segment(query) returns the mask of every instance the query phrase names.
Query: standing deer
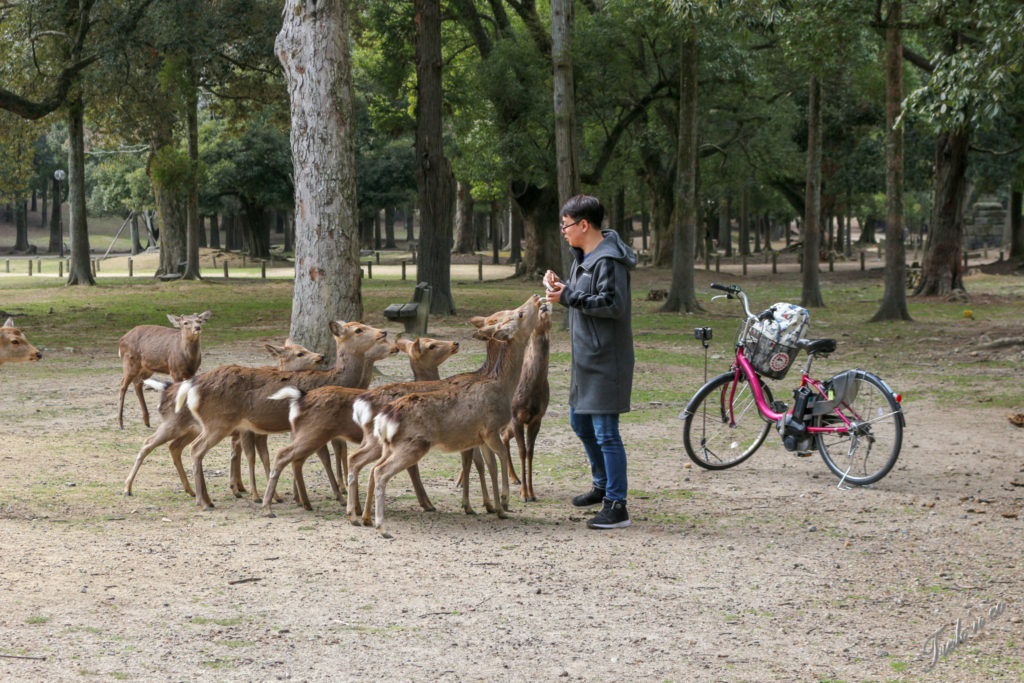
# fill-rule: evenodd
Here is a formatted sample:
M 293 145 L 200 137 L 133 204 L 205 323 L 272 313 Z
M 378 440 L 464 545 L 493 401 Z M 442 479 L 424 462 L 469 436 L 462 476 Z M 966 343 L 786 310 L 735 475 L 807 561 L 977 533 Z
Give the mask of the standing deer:
M 397 350 L 386 339 L 387 332 L 359 323 L 331 322 L 331 330 L 339 347 L 339 359 L 333 369 L 285 372 L 232 365 L 219 367 L 186 381 L 177 393 L 175 405 L 179 413 L 186 405 L 202 426 L 202 432 L 191 445 L 197 505 L 206 509 L 213 509 L 206 487 L 201 460 L 211 448 L 238 428 L 261 433 L 278 433 L 290 430 L 288 403 L 269 398 L 284 386 L 293 386 L 305 391 L 318 387 L 332 385 L 367 386 L 372 376 L 372 363 Z M 351 338 L 357 342 L 361 353 L 341 358 L 341 348 L 353 349 L 346 341 Z M 344 477 L 345 450 L 343 442 L 336 441 L 339 470 Z M 341 500 L 341 493 L 331 475 L 333 489 L 336 499 Z M 301 501 L 306 508 L 309 501 Z
M 169 448 L 173 462 L 186 494 L 195 496 L 183 467 L 181 453 L 199 434 L 202 428 L 189 411 L 175 412 L 174 401 L 182 382 L 160 382 L 151 378 L 144 381 L 150 386 L 161 391 L 159 410 L 162 420 L 156 431 L 146 439 L 136 458 L 123 490 L 123 495 L 131 496 L 133 481 L 147 456 L 160 445 L 170 442 Z M 283 346 L 264 345 L 268 352 L 278 360 L 278 369 L 285 371 L 310 369 L 323 362 L 323 355 L 311 351 L 287 339 Z M 240 482 L 235 482 L 234 462 L 237 456 L 236 450 L 241 444 L 236 436 L 232 434 L 232 489 L 236 496 L 240 496 L 244 489 L 240 490 Z M 250 478 L 254 497 L 258 496 L 253 467 L 250 467 Z M 257 435 L 257 439 L 266 439 L 266 435 Z
M 473 336 L 488 343 L 487 359 L 478 371 L 458 374 L 442 380 L 434 380 L 394 383 L 380 386 L 360 396 L 353 406 L 353 417 L 363 428 L 363 436 L 360 447 L 349 459 L 347 514 L 352 525 L 369 524 L 368 512 L 361 523 L 360 518 L 364 513 L 359 501 L 358 478 L 360 471 L 366 466 L 379 460 L 382 452 L 381 444 L 374 433 L 373 420 L 386 405 L 408 394 L 435 390 L 471 381 L 490 372 L 496 363 L 501 344 L 493 338 L 498 328 L 515 311 L 501 311 L 487 318 L 475 317 L 469 321 L 478 328 Z M 420 480 L 417 464 L 408 469 L 418 501 L 423 509 L 429 512 L 435 509 L 429 500 Z M 485 509 L 490 513 L 497 513 L 503 517 L 502 506 L 492 507 L 487 491 L 482 466 L 484 461 L 478 453 L 473 456 L 481 475 L 481 485 Z M 495 472 L 494 454 L 488 451 L 486 463 L 491 474 L 492 486 L 495 498 L 500 500 Z M 367 511 L 371 508 L 373 483 L 371 471 L 367 502 Z M 469 506 L 468 497 L 464 496 L 463 506 L 468 515 L 473 513 Z
M 118 422 L 119 428 L 124 429 L 123 418 L 124 398 L 129 385 L 133 385 L 142 411 L 144 425 L 150 426 L 149 412 L 143 394 L 143 381 L 157 373 L 169 374 L 175 383 L 194 377 L 201 362 L 200 339 L 203 324 L 209 319 L 211 312 L 206 311 L 200 314 L 176 316 L 167 313 L 167 317 L 177 330 L 156 325 L 141 325 L 133 328 L 119 339 L 118 354 L 122 361 L 123 374 L 119 391 Z
M 550 390 L 548 381 L 550 314 L 543 312 L 531 336 L 524 360 L 520 378 L 512 399 L 512 420 L 502 432 L 502 441 L 510 454 L 510 441 L 514 437 L 520 454 L 522 477 L 520 485 L 520 496 L 522 501 L 536 501 L 532 478 L 534 450 L 537 436 L 549 402 Z M 510 461 L 509 466 L 511 476 L 515 479 L 515 473 Z
M 375 526 L 383 537 L 391 538 L 384 529 L 385 489 L 389 480 L 399 472 L 417 464 L 431 449 L 463 452 L 463 472 L 468 469 L 470 462 L 469 450 L 484 443 L 501 457 L 503 463 L 509 462 L 500 433 L 511 419 L 511 394 L 520 377 L 526 343 L 536 325 L 540 311 L 540 301 L 532 296 L 496 332 L 494 338 L 503 342 L 495 366 L 489 373 L 466 384 L 424 393 L 409 394 L 385 407 L 374 420 L 375 433 L 383 446 L 382 456 L 373 469 Z
M 15 327 L 13 318 L 8 317 L 5 323 L 0 329 L 0 365 L 9 362 L 33 362 L 42 359 L 42 353 L 31 344 L 20 329 Z

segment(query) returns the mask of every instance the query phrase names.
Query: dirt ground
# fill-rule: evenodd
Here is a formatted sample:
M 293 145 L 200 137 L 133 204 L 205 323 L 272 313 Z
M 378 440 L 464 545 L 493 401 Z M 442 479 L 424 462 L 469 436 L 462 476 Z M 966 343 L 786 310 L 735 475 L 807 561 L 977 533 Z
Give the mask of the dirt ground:
M 0 586 L 0 677 L 4 680 L 622 680 L 727 681 L 896 680 L 1016 681 L 1024 677 L 1024 575 L 1021 571 L 1024 431 L 1008 422 L 1005 409 L 944 403 L 939 373 L 908 391 L 903 452 L 894 471 L 874 487 L 842 491 L 819 458 L 796 458 L 774 440 L 734 470 L 709 473 L 687 465 L 677 414 L 701 381 L 699 370 L 679 369 L 677 401 L 636 402 L 621 426 L 629 450 L 632 528 L 608 532 L 590 531 L 567 499 L 588 487 L 586 462 L 568 426 L 566 366 L 552 363 L 553 401 L 539 439 L 535 484 L 540 501 L 526 504 L 513 499 L 508 520 L 483 513 L 474 479 L 475 518 L 462 514 L 454 482 L 456 455 L 431 454 L 421 468 L 437 513 L 420 512 L 406 478 L 396 478 L 389 491 L 390 541 L 348 523 L 314 459 L 306 467 L 315 511 L 297 509 L 288 495 L 270 520 L 249 500 L 233 498 L 227 488 L 227 447 L 222 443 L 205 461 L 216 510 L 201 512 L 183 492 L 163 447 L 143 465 L 132 498 L 119 495 L 136 452 L 148 433 L 129 395 L 124 432 L 116 426 L 116 390 L 120 372 L 115 353 L 68 347 L 44 350 L 44 362 L 62 368 L 60 382 L 40 381 L 43 364 L 6 365 L 0 371 Z M 264 364 L 258 345 L 206 349 L 204 368 L 228 362 Z M 463 369 L 477 366 L 481 349 L 461 327 L 431 333 L 464 339 Z M 923 354 L 885 377 L 898 388 L 930 360 Z M 407 378 L 404 359 L 384 361 L 378 382 Z M 665 368 L 640 362 L 635 383 L 640 388 Z M 948 651 L 933 667 L 929 639 L 945 626 L 935 641 Z M 567 353 L 565 335 L 555 331 L 553 352 Z M 274 437 L 272 452 L 287 441 Z

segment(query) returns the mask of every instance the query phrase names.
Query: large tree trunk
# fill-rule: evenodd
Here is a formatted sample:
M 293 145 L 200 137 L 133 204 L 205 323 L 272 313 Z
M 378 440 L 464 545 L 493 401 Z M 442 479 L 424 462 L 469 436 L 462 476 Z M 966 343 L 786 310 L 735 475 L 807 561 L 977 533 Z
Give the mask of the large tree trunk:
M 397 247 L 395 240 L 395 212 L 396 210 L 394 206 L 389 206 L 385 208 L 385 215 L 384 226 L 385 238 L 384 249 L 396 249 Z
M 820 307 L 824 306 L 820 290 L 818 270 L 821 226 L 821 175 L 822 153 L 822 89 L 820 79 L 812 74 L 809 84 L 807 172 L 805 191 L 805 206 L 801 305 L 805 307 Z
M 580 176 L 574 90 L 574 74 L 571 50 L 571 33 L 574 20 L 574 0 L 551 0 L 551 25 L 553 76 L 553 96 L 558 196 L 558 205 L 562 205 L 570 198 L 580 193 Z M 559 238 L 558 243 L 561 267 L 558 272 L 566 275 L 571 267 L 572 257 L 567 243 Z M 558 216 L 552 216 L 551 221 L 557 220 Z
M 455 226 L 455 253 L 470 254 L 475 251 L 476 233 L 474 220 L 474 204 L 469 185 L 458 181 L 457 186 L 457 204 Z
M 966 130 L 956 132 L 941 133 L 937 139 L 935 165 L 936 183 L 929 239 L 922 266 L 922 282 L 915 294 L 926 295 L 947 295 L 956 290 L 963 290 L 962 242 L 963 236 L 963 206 L 965 199 L 967 182 L 966 175 L 969 134 Z
M 672 281 L 662 312 L 695 312 L 701 310 L 696 298 L 694 279 L 695 242 L 698 222 L 697 189 L 698 158 L 697 133 L 698 67 L 699 56 L 695 22 L 691 21 L 681 45 L 680 58 L 679 112 L 677 142 L 677 172 L 674 184 L 675 206 L 672 223 L 673 240 Z
M 28 252 L 30 248 L 28 237 L 28 211 L 27 200 L 24 198 L 16 198 L 14 202 L 15 213 L 16 239 L 14 250 L 18 252 Z
M 84 155 L 84 104 L 80 96 L 67 101 L 68 140 L 69 146 L 68 158 L 69 162 L 68 180 L 69 184 L 69 231 L 71 251 L 71 262 L 67 281 L 67 285 L 94 285 L 95 281 L 91 270 L 90 251 L 86 210 Z
M 523 266 L 520 272 L 528 278 L 540 278 L 548 269 L 561 273 L 568 272 L 562 262 L 559 243 L 563 242 L 558 225 L 557 217 L 560 208 L 556 188 L 548 186 L 542 187 L 527 185 L 522 193 L 514 193 L 514 198 L 522 213 L 523 219 Z
M 198 202 L 199 186 L 198 114 L 198 88 L 195 84 L 195 77 L 190 77 L 186 99 L 186 120 L 189 169 L 188 189 L 186 203 L 186 264 L 183 279 L 193 280 L 200 279 L 199 264 L 199 240 L 200 222 Z M 189 70 L 191 75 L 192 68 L 190 65 Z
M 291 146 L 295 180 L 295 276 L 290 333 L 292 339 L 308 348 L 333 356 L 334 341 L 327 324 L 332 320 L 361 320 L 363 316 L 361 293 L 361 271 L 358 264 L 358 220 L 355 183 L 354 116 L 349 47 L 351 3 L 347 0 L 322 0 L 317 3 L 287 0 L 282 27 L 274 47 L 286 75 L 291 105 Z
M 895 125 L 899 116 L 903 97 L 902 64 L 901 0 L 891 0 L 887 19 L 886 40 L 886 201 L 887 207 L 884 290 L 880 308 L 872 318 L 872 322 L 892 320 L 910 320 L 906 299 L 906 260 L 904 236 L 904 197 L 903 192 L 904 168 L 904 141 L 903 128 Z
M 441 29 L 440 0 L 415 0 L 417 95 L 416 116 L 417 122 L 415 146 L 417 163 L 416 173 L 421 220 L 419 256 L 417 262 L 417 280 L 432 285 L 431 312 L 437 314 L 451 314 L 456 312 L 450 284 L 450 274 L 454 180 L 449 162 L 444 155 L 442 134 Z

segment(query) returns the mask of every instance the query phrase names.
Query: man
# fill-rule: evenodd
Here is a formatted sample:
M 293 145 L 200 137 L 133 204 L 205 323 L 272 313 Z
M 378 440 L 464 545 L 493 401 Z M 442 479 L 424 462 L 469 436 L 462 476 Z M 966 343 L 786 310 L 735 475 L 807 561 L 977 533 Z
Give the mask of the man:
M 627 488 L 626 454 L 619 432 L 619 414 L 629 411 L 634 359 L 631 324 L 630 271 L 636 264 L 635 252 L 612 230 L 600 230 L 605 210 L 597 197 L 578 195 L 567 201 L 561 210 L 561 230 L 573 253 L 574 260 L 567 283 L 550 270 L 543 277 L 548 301 L 559 303 L 567 308 L 572 356 L 569 404 L 571 426 L 583 444 L 591 465 L 593 485 L 591 490 L 572 499 L 574 507 L 589 507 L 602 502 L 602 510 L 586 524 L 591 529 L 609 529 L 627 527 L 630 521 L 626 506 Z

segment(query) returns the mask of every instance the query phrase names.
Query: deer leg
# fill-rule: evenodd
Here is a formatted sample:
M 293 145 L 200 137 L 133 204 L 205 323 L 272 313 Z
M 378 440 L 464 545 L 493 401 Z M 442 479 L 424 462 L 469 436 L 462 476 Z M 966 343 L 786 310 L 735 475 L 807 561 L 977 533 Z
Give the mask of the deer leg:
M 496 513 L 499 517 L 503 516 L 503 511 L 499 504 L 499 495 L 496 460 L 494 450 L 484 445 L 475 449 L 474 457 L 481 481 L 484 503 L 488 513 Z M 490 480 L 494 498 L 495 505 L 492 505 L 485 486 L 484 466 Z
M 516 472 L 510 461 L 509 478 L 510 476 L 510 485 L 522 485 L 522 482 Z M 511 436 L 506 437 L 503 433 L 502 440 L 506 448 L 511 454 L 511 441 L 514 435 L 514 430 Z M 519 446 L 520 453 L 522 453 L 522 448 L 517 441 L 517 446 Z
M 262 503 L 262 497 L 259 492 L 255 474 L 255 463 L 257 454 L 263 466 L 265 476 L 269 471 L 270 467 L 268 447 L 268 436 L 264 434 L 250 433 L 243 433 L 243 446 L 245 447 L 248 465 L 251 491 L 251 500 L 255 503 Z
M 523 502 L 529 500 L 527 461 L 527 448 L 524 436 L 524 425 L 517 421 L 515 425 L 513 433 L 520 457 L 522 476 L 520 490 L 520 498 Z M 504 442 L 509 454 L 509 464 L 510 470 L 514 468 L 511 456 L 510 442 Z
M 209 450 L 223 439 L 226 434 L 208 433 L 204 430 L 192 445 L 191 454 L 193 461 L 193 476 L 195 484 L 197 505 L 208 511 L 214 508 L 209 496 L 202 465 L 202 459 Z
M 348 444 L 344 439 L 336 438 L 331 438 L 331 447 L 334 452 L 336 465 L 334 473 L 337 477 L 336 481 L 339 483 L 343 481 L 347 481 L 348 461 Z M 338 500 L 342 500 L 339 495 Z
M 419 503 L 422 509 L 426 512 L 433 512 L 437 510 L 430 500 L 422 483 L 418 464 L 408 468 L 408 473 Z
M 341 439 L 331 439 L 331 447 L 334 451 L 337 476 L 331 465 L 330 453 L 325 445 L 318 450 L 318 455 L 326 473 L 334 498 L 339 502 L 343 502 L 343 496 L 339 482 L 344 480 L 344 474 L 347 470 L 348 443 Z
M 194 439 L 194 435 L 190 434 L 179 438 L 171 442 L 169 449 L 172 459 L 185 493 L 194 498 L 195 494 L 189 481 L 181 457 L 184 450 Z
M 244 487 L 241 480 L 241 439 L 238 432 L 231 433 L 231 452 L 229 468 L 229 486 L 235 498 L 241 498 L 245 491 Z
M 130 377 L 126 374 L 123 378 L 120 384 L 119 391 L 118 414 L 118 425 L 120 429 L 124 430 L 123 415 L 125 394 L 129 385 L 131 384 Z
M 477 455 L 476 448 L 461 451 L 461 462 L 460 477 L 463 481 L 462 490 L 462 505 L 464 513 L 468 515 L 475 515 L 476 513 L 470 504 L 469 487 L 467 483 L 469 478 L 468 474 L 470 471 L 472 460 Z M 487 504 L 486 499 L 486 487 L 485 490 L 485 505 Z
M 142 410 L 143 420 L 146 427 L 150 427 L 150 418 L 147 404 L 143 395 L 143 380 L 141 377 L 135 379 L 133 383 L 134 389 Z
M 122 494 L 128 496 L 133 495 L 131 490 L 134 479 L 147 456 L 156 448 L 164 443 L 172 440 L 175 436 L 169 422 L 163 422 L 158 430 L 147 438 L 136 457 L 135 461 L 125 484 Z
M 497 454 L 501 462 L 502 485 L 498 505 L 497 517 L 501 518 L 506 518 L 505 512 L 509 509 L 508 505 L 509 499 L 509 490 L 508 467 L 510 460 L 509 453 L 505 448 L 499 433 L 486 433 L 484 437 L 485 442 L 492 452 L 491 458 L 493 459 L 493 455 Z
M 347 496 L 346 511 L 350 521 L 354 525 L 359 525 L 358 518 L 363 514 L 363 510 L 359 503 L 358 484 L 358 477 L 361 470 L 366 465 L 379 459 L 380 455 L 380 443 L 373 434 L 366 434 L 360 448 L 352 454 L 349 460 L 347 479 Z
M 533 461 L 536 441 L 540 427 L 540 421 L 536 420 L 528 424 L 526 428 L 525 443 L 526 447 L 525 456 L 522 456 L 522 467 L 524 471 L 523 477 L 526 484 L 527 497 L 522 500 L 534 502 L 537 500 L 533 487 L 532 477 L 533 471 Z
M 382 459 L 376 464 L 371 472 L 371 478 L 374 482 L 373 488 L 375 499 L 374 503 L 375 513 L 374 525 L 384 539 L 393 537 L 383 529 L 384 515 L 385 490 L 388 482 L 395 474 L 416 464 L 429 449 L 429 445 L 408 443 L 395 447 L 385 447 Z
M 291 464 L 293 475 L 294 487 L 296 494 L 296 503 L 308 511 L 312 511 L 312 506 L 309 500 L 303 477 L 303 467 L 305 459 L 294 459 Z

